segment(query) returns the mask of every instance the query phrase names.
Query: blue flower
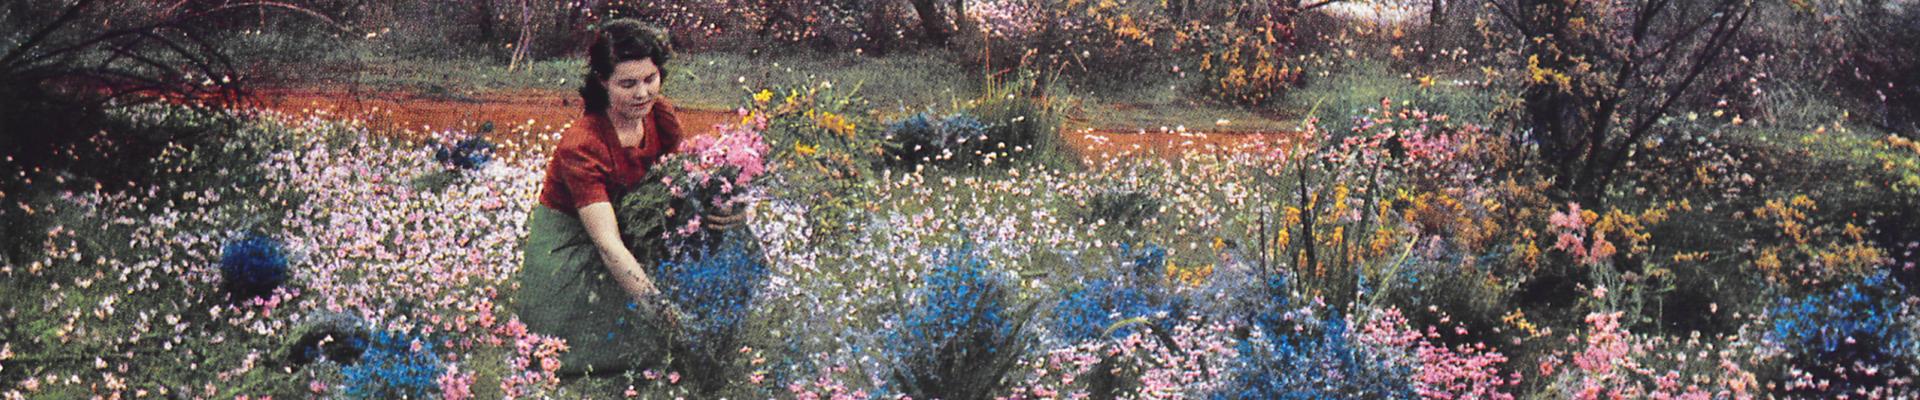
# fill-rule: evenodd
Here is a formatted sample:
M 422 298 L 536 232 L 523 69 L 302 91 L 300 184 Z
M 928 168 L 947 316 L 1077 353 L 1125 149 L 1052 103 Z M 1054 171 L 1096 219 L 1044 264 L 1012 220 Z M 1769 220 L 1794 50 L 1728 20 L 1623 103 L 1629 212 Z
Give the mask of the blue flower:
M 372 343 L 358 344 L 366 348 L 358 363 L 342 368 L 346 395 L 350 398 L 372 399 L 401 398 L 427 398 L 438 389 L 436 380 L 443 370 L 440 359 L 436 352 L 433 340 L 400 332 L 381 331 L 372 335 Z
M 1887 387 L 1890 377 L 1915 374 L 1911 351 L 1916 348 L 1915 338 L 1907 327 L 1917 322 L 1900 303 L 1904 297 L 1902 285 L 1882 272 L 1844 285 L 1830 292 L 1807 295 L 1796 299 L 1783 298 L 1771 311 L 1774 317 L 1772 329 L 1766 335 L 1767 341 L 1781 346 L 1792 356 L 1790 365 L 1811 375 L 1808 380 L 1830 382 L 1825 387 L 1793 388 L 1792 394 L 1830 397 L 1862 390 Z M 1867 373 L 1866 369 L 1877 369 L 1875 373 Z
M 893 381 L 914 398 L 976 398 L 997 391 L 1022 348 L 1019 335 L 1026 313 L 1013 313 L 1008 307 L 1012 300 L 1004 279 L 989 269 L 986 260 L 977 257 L 967 248 L 945 255 L 926 280 L 926 285 L 915 292 L 913 305 L 898 319 L 894 330 L 886 333 L 887 348 L 884 353 L 895 365 Z
M 241 239 L 229 242 L 223 246 L 220 264 L 223 284 L 231 299 L 235 301 L 243 301 L 269 295 L 287 280 L 289 273 L 285 254 L 280 243 L 274 239 L 256 234 L 249 234 Z
M 1257 328 L 1260 334 L 1244 339 L 1237 345 L 1240 355 L 1229 372 L 1233 378 L 1210 397 L 1216 399 L 1344 399 L 1413 398 L 1415 393 L 1411 384 L 1413 372 L 1409 366 L 1391 364 L 1383 357 L 1351 344 L 1347 322 L 1335 312 L 1329 311 L 1326 319 L 1301 321 L 1298 329 L 1277 330 L 1278 326 Z
M 490 141 L 477 136 L 459 141 L 451 146 L 437 146 L 435 153 L 436 161 L 459 169 L 470 170 L 478 169 L 491 160 L 491 154 L 495 146 Z

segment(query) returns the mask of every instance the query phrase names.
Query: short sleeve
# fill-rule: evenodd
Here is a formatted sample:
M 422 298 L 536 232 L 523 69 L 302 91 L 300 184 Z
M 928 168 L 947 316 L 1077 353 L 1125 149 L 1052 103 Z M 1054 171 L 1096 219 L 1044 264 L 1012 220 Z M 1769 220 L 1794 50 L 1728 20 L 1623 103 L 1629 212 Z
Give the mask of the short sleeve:
M 564 146 L 556 150 L 554 166 L 573 203 L 570 212 L 597 202 L 609 202 L 610 198 L 606 185 L 607 179 L 612 173 L 612 169 L 605 157 L 595 155 L 590 149 L 583 146 Z

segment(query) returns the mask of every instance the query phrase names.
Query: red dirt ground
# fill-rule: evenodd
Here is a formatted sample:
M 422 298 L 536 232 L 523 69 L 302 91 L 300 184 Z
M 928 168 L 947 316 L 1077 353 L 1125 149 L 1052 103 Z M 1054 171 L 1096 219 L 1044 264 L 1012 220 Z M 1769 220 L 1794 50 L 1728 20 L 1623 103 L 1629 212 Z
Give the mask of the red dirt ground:
M 504 142 L 530 144 L 545 143 L 549 140 L 535 135 L 556 132 L 561 126 L 573 120 L 580 111 L 577 95 L 563 91 L 529 90 L 491 92 L 475 97 L 434 96 L 407 92 L 358 92 L 347 90 L 298 88 L 260 90 L 255 93 L 262 107 L 298 116 L 362 117 L 377 132 L 397 132 L 421 139 L 433 132 L 451 129 L 474 130 L 483 122 L 492 121 L 496 128 L 490 138 Z M 1244 144 L 1263 141 L 1282 141 L 1298 136 L 1291 132 L 1262 133 L 1125 131 L 1078 128 L 1063 132 L 1066 141 L 1087 156 L 1113 155 L 1131 152 L 1171 156 L 1189 148 L 1205 152 L 1230 151 Z M 737 121 L 734 111 L 683 109 L 680 116 L 684 125 L 692 134 L 711 134 L 714 125 Z

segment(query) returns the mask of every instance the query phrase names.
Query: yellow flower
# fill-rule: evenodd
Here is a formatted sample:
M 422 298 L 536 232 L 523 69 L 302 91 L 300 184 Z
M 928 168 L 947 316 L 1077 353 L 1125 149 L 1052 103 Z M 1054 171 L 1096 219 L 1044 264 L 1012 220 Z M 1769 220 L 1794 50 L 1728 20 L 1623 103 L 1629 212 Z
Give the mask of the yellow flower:
M 753 95 L 753 100 L 757 103 L 765 103 L 771 100 L 773 93 L 766 89 L 764 89 L 759 92 Z
M 796 153 L 806 156 L 811 156 L 817 153 L 817 147 L 805 144 L 798 144 L 795 148 Z

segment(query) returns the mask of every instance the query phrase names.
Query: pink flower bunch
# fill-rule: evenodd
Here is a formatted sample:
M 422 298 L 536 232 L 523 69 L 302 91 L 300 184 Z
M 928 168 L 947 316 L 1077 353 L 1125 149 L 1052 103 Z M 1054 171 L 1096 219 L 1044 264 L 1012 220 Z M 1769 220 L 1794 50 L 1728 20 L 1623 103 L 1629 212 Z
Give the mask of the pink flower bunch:
M 1543 357 L 1539 364 L 1539 373 L 1550 382 L 1550 389 L 1565 397 L 1580 399 L 1646 398 L 1659 399 L 1751 399 L 1761 394 L 1757 376 L 1747 370 L 1753 361 L 1754 347 L 1752 342 L 1735 337 L 1720 337 L 1703 340 L 1698 332 L 1682 342 L 1663 337 L 1649 337 L 1633 334 L 1620 324 L 1621 312 L 1590 313 L 1584 320 L 1589 326 L 1585 337 L 1571 335 L 1566 338 L 1571 345 L 1584 343 L 1584 347 L 1571 354 L 1572 368 L 1561 368 L 1567 353 L 1558 351 Z
M 470 400 L 474 398 L 472 387 L 475 377 L 473 372 L 462 373 L 456 365 L 449 367 L 436 381 L 441 391 L 442 400 Z
M 681 157 L 677 157 L 678 164 L 692 181 L 687 183 L 696 187 L 717 184 L 721 195 L 732 195 L 738 187 L 746 186 L 767 172 L 766 156 L 770 150 L 762 134 L 767 122 L 765 117 L 755 117 L 743 124 L 726 124 L 716 125 L 717 134 L 694 137 L 683 144 Z
M 1553 249 L 1566 252 L 1582 265 L 1598 265 L 1609 261 L 1617 251 L 1616 247 L 1606 239 L 1604 232 L 1590 233 L 1588 220 L 1592 211 L 1583 212 L 1577 203 L 1569 203 L 1567 211 L 1554 213 L 1549 218 L 1549 232 L 1557 234 L 1557 239 Z
M 1145 331 L 1105 341 L 1083 343 L 1070 347 L 1051 350 L 1037 360 L 1026 360 L 1022 364 L 1029 369 L 1026 377 L 1005 399 L 1030 399 L 1085 398 L 1092 396 L 1083 377 L 1107 359 L 1115 359 L 1114 368 L 1135 368 L 1140 384 L 1135 392 L 1119 394 L 1124 398 L 1158 399 L 1202 398 L 1226 380 L 1226 373 L 1237 354 L 1231 325 L 1216 323 L 1210 324 L 1182 323 L 1169 330 L 1174 348 Z
M 1008 37 L 1018 37 L 1027 35 L 1035 31 L 1042 19 L 1038 11 L 1029 0 L 968 0 L 966 7 L 967 17 L 979 22 L 979 26 L 993 34 Z
M 1366 344 L 1381 350 L 1401 353 L 1400 357 L 1387 357 L 1391 361 L 1410 366 L 1415 372 L 1414 388 L 1419 397 L 1431 399 L 1515 399 L 1507 391 L 1519 383 L 1521 378 L 1518 373 L 1503 375 L 1500 368 L 1509 360 L 1504 355 L 1482 343 L 1450 347 L 1434 343 L 1441 337 L 1438 328 L 1429 326 L 1424 334 L 1411 328 L 1408 321 L 1397 308 L 1389 308 L 1378 312 L 1356 332 L 1356 342 Z
M 872 398 L 865 389 L 855 389 L 829 376 L 824 375 L 812 380 L 790 383 L 786 388 L 793 398 L 799 400 L 855 400 Z

